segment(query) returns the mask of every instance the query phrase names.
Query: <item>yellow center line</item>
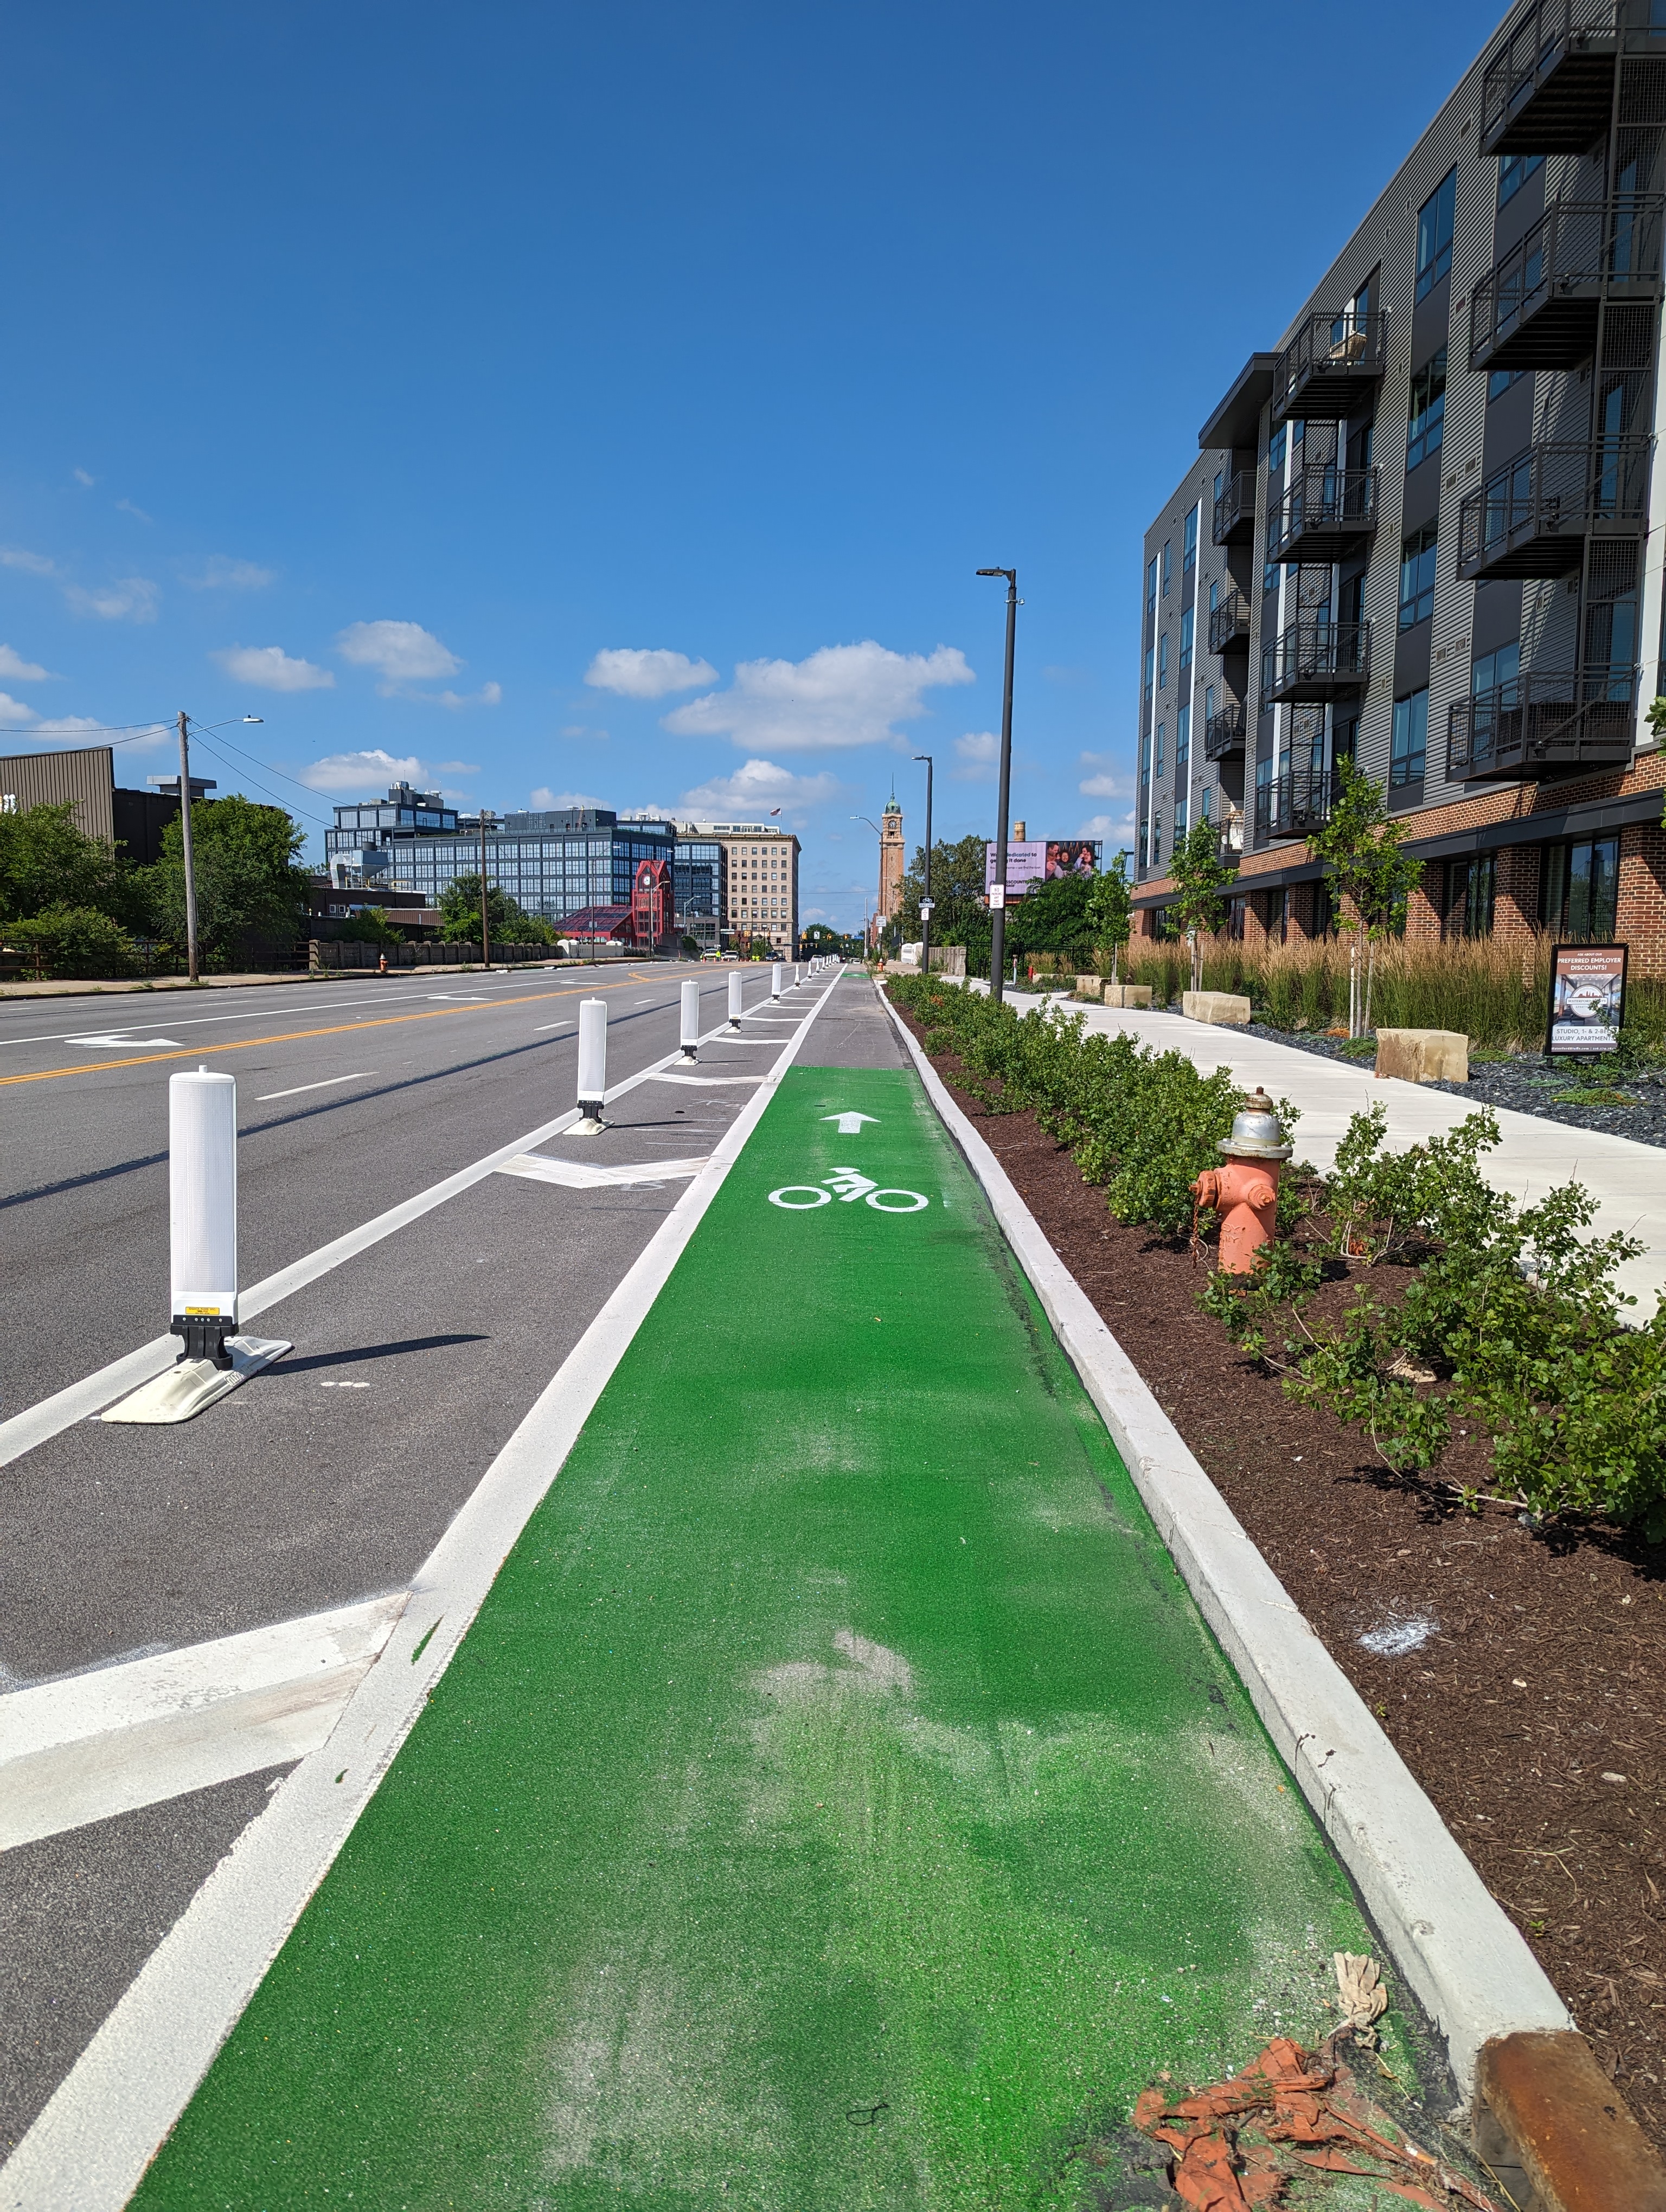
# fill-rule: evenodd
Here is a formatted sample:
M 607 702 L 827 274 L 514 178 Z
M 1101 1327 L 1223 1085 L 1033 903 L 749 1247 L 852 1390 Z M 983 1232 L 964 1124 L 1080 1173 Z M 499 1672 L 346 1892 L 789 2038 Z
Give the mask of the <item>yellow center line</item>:
M 635 987 L 647 979 L 635 976 L 612 983 L 571 987 L 561 990 L 525 994 L 514 999 L 444 1007 L 264 1037 L 233 1040 L 40 1072 L 0 1076 L 0 1087 L 52 1079 L 183 1058 L 202 1059 L 211 1054 L 244 1050 L 376 1027 L 514 1007 L 556 997 Z

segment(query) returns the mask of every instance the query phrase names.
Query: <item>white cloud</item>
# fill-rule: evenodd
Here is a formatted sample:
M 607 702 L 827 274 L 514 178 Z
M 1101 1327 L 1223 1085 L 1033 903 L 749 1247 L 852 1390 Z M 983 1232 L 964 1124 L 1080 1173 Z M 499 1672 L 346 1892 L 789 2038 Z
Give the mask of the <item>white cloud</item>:
M 383 692 L 401 684 L 455 675 L 464 665 L 437 637 L 416 623 L 391 620 L 355 623 L 341 632 L 337 641 L 341 656 L 352 665 L 374 669 L 384 678 Z
M 1133 776 L 1106 764 L 1111 757 L 1085 751 L 1079 756 L 1079 764 L 1092 771 L 1079 782 L 1079 790 L 1084 796 L 1110 799 L 1132 797 L 1134 790 Z
M 453 710 L 479 705 L 494 706 L 501 702 L 502 695 L 501 684 L 495 681 L 488 681 L 477 694 L 460 695 L 448 689 L 438 695 L 438 703 Z
M 77 466 L 71 471 L 72 479 L 83 488 L 89 489 L 94 487 L 97 479 L 85 470 Z
M 716 682 L 718 671 L 703 659 L 693 659 L 679 653 L 666 649 L 614 648 L 598 651 L 582 680 L 588 685 L 631 698 L 653 699 Z
M 1105 857 L 1113 857 L 1116 849 L 1134 845 L 1136 823 L 1134 813 L 1130 812 L 1121 819 L 1107 814 L 1097 814 L 1083 821 L 1077 834 L 1082 837 L 1098 840 L 1105 843 L 1110 850 Z
M 438 763 L 433 772 L 436 774 L 474 775 L 479 773 L 479 764 L 457 761 L 447 761 Z
M 149 523 L 154 520 L 149 514 L 125 497 L 114 502 L 117 510 L 127 513 L 143 522 Z
M 991 778 L 999 757 L 1000 740 L 994 732 L 966 733 L 955 740 L 954 750 L 959 763 L 951 772 L 954 780 L 981 781 Z
M 606 803 L 592 794 L 569 791 L 557 793 L 546 787 L 539 787 L 530 792 L 528 805 L 534 811 L 553 811 L 580 807 L 598 807 Z
M 49 680 L 51 673 L 45 667 L 26 661 L 8 644 L 0 643 L 0 678 L 28 682 Z
M 842 787 L 832 773 L 800 776 L 763 758 L 751 758 L 731 776 L 715 777 L 682 795 L 679 811 L 696 818 L 729 815 L 749 818 L 766 817 L 775 808 L 800 817 L 810 807 L 835 799 Z
M 38 720 L 37 710 L 0 690 L 0 725 L 9 726 L 34 724 Z
M 733 688 L 690 702 L 664 718 L 664 726 L 674 733 L 694 736 L 727 735 L 737 746 L 795 750 L 852 747 L 895 738 L 895 723 L 915 719 L 927 711 L 922 694 L 933 687 L 968 684 L 976 679 L 959 649 L 939 645 L 931 655 L 895 653 L 869 639 L 857 644 L 823 647 L 800 663 L 764 659 L 739 664 Z
M 421 786 L 425 774 L 423 762 L 416 757 L 398 758 L 378 748 L 325 757 L 302 770 L 299 781 L 320 792 L 354 792 L 375 790 L 403 780 Z
M 31 733 L 34 737 L 79 739 L 88 733 L 103 728 L 95 717 L 69 716 L 48 719 L 36 725 Z M 171 725 L 158 724 L 128 738 L 126 744 L 149 746 L 174 738 L 177 734 Z
M 160 593 L 159 587 L 149 580 L 131 576 L 92 592 L 77 586 L 66 586 L 65 598 L 74 611 L 103 619 L 149 623 L 156 618 Z
M 336 681 L 333 673 L 302 658 L 289 657 L 280 647 L 247 647 L 236 644 L 209 654 L 228 674 L 240 683 L 279 692 L 291 693 L 333 687 Z
M 19 548 L 0 548 L 0 565 L 44 576 L 52 576 L 58 574 L 57 564 L 48 557 Z
M 216 554 L 209 556 L 200 574 L 184 579 L 194 589 L 258 590 L 274 582 L 276 572 L 250 562 Z

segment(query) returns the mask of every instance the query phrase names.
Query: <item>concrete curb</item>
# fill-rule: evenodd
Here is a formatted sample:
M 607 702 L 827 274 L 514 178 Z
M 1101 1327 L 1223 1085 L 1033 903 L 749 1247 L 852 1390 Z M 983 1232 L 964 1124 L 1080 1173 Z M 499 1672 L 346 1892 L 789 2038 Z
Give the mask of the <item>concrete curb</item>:
M 1452 2069 L 1466 2098 L 1474 2091 L 1479 2053 L 1488 2040 L 1523 2030 L 1569 2031 L 1573 2022 L 1547 1978 L 1365 1705 L 1298 1610 L 1034 1219 L 989 1148 L 945 1088 L 894 1007 L 885 1006 L 936 1109 L 964 1152 L 1056 1334 L 1104 1420 L 1184 1581 L 1251 1696 L 1261 1718 L 1351 1876 L 1398 1968 L 1446 2039 Z

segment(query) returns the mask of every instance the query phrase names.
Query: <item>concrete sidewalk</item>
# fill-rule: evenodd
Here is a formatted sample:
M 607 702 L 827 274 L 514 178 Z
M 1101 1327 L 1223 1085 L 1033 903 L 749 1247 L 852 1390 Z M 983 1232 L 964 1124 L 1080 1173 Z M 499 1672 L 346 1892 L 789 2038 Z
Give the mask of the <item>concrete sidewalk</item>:
M 1110 1009 L 1044 994 L 1008 990 L 1005 1000 L 1020 1014 L 1052 1004 L 1084 1017 L 1089 1031 L 1128 1032 L 1151 1049 L 1183 1051 L 1205 1073 L 1226 1065 L 1247 1089 L 1257 1084 L 1298 1108 L 1301 1118 L 1295 1133 L 1296 1156 L 1326 1173 L 1334 1164 L 1336 1146 L 1353 1115 L 1380 1103 L 1387 1110 L 1389 1141 L 1399 1148 L 1448 1133 L 1477 1108 L 1469 1102 L 1439 1090 L 1404 1081 L 1231 1029 L 1205 1024 L 1165 1012 Z M 1652 1314 L 1666 1279 L 1666 1158 L 1658 1147 L 1517 1111 L 1495 1108 L 1502 1143 L 1483 1163 L 1489 1182 L 1522 1201 L 1537 1202 L 1554 1188 L 1578 1180 L 1600 1201 L 1595 1234 L 1625 1232 L 1645 1242 L 1645 1253 L 1620 1271 L 1621 1286 L 1636 1297 L 1639 1320 Z

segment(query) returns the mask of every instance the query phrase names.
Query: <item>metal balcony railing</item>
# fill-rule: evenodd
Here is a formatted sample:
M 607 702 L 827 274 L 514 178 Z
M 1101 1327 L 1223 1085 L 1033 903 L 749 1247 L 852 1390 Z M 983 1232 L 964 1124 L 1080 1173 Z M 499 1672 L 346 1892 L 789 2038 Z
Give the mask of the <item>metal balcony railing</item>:
M 1478 149 L 1485 157 L 1510 153 L 1579 153 L 1592 144 L 1609 125 L 1615 52 L 1659 52 L 1666 44 L 1666 20 L 1649 0 L 1537 0 L 1489 60 L 1483 75 Z
M 1320 768 L 1292 768 L 1255 788 L 1255 822 L 1256 839 L 1304 835 L 1325 823 L 1341 787 L 1338 772 Z
M 1633 757 L 1638 675 L 1636 668 L 1601 666 L 1578 672 L 1535 672 L 1455 704 L 1450 708 L 1447 761 L 1448 780 L 1529 779 L 1582 769 L 1628 767 Z
M 1663 216 L 1666 198 L 1650 194 L 1616 196 L 1612 201 L 1572 200 L 1555 202 L 1474 289 L 1470 307 L 1469 363 L 1472 370 L 1573 367 L 1592 350 L 1601 299 L 1645 302 L 1658 297 L 1661 283 Z
M 1218 655 L 1228 651 L 1235 646 L 1247 644 L 1250 634 L 1250 613 L 1249 603 L 1243 594 L 1235 590 L 1231 591 L 1209 611 L 1207 633 L 1209 649 Z
M 1592 443 L 1545 442 L 1528 449 L 1499 469 L 1461 504 L 1456 573 L 1463 580 L 1555 576 L 1579 566 L 1586 534 L 1634 535 L 1646 523 L 1652 441 L 1645 437 L 1628 437 Z
M 1213 504 L 1212 542 L 1218 547 L 1249 539 L 1253 536 L 1256 508 L 1256 478 L 1254 471 L 1243 471 L 1234 473 L 1222 494 Z
M 1327 564 L 1341 559 L 1362 538 L 1374 532 L 1377 523 L 1377 469 L 1348 471 L 1332 465 L 1312 464 L 1298 470 L 1285 494 L 1268 514 L 1268 560 Z
M 1370 672 L 1371 623 L 1307 622 L 1292 625 L 1262 652 L 1262 704 L 1267 707 L 1281 701 L 1322 701 L 1363 688 Z
M 1275 422 L 1295 416 L 1340 422 L 1371 398 L 1384 372 L 1386 317 L 1382 312 L 1361 313 L 1350 307 L 1332 313 L 1321 313 L 1310 318 L 1279 359 L 1274 377 L 1273 416 Z
M 1208 761 L 1217 761 L 1243 755 L 1245 748 L 1246 710 L 1243 702 L 1231 702 L 1220 711 L 1207 719 L 1204 726 L 1204 755 Z

